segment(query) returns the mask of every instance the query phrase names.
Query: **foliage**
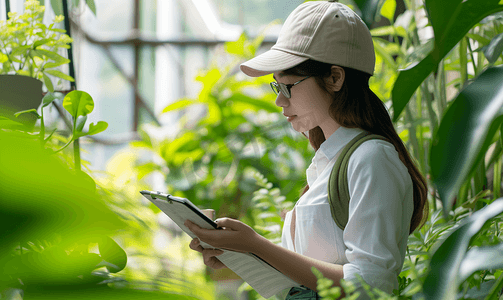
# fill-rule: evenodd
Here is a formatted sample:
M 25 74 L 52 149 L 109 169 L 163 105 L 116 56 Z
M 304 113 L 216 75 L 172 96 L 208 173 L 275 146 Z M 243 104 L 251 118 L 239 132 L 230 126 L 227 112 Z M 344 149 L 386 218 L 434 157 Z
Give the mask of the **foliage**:
M 252 205 L 252 214 L 255 226 L 254 229 L 263 236 L 274 243 L 281 243 L 282 221 L 282 214 L 292 209 L 293 203 L 289 201 L 285 201 L 286 197 L 280 195 L 280 188 L 273 188 L 273 184 L 266 179 L 262 174 L 255 172 L 254 177 L 258 186 L 261 188 L 253 192 Z
M 129 257 L 116 240 L 123 244 L 124 232 L 131 232 L 134 224 L 107 201 L 114 192 L 101 188 L 97 189 L 94 179 L 79 169 L 71 169 L 62 150 L 77 137 L 94 134 L 106 128 L 106 123 L 90 124 L 88 133 L 83 131 L 87 115 L 93 111 L 94 102 L 90 95 L 82 91 L 72 91 L 63 99 L 63 105 L 73 118 L 73 132 L 65 146 L 61 147 L 51 141 L 58 136 L 52 131 L 47 137 L 44 130 L 43 110 L 53 101 L 62 100 L 49 92 L 41 102 L 41 115 L 35 110 L 17 113 L 35 113 L 41 120 L 40 132 L 30 132 L 21 124 L 8 120 L 0 121 L 0 190 L 0 226 L 5 229 L 0 234 L 2 241 L 0 248 L 0 286 L 1 298 L 14 299 L 21 297 L 32 299 L 68 299 L 69 292 L 75 295 L 71 299 L 89 299 L 99 297 L 110 299 L 136 299 L 143 296 L 152 299 L 212 299 L 211 287 L 199 275 L 191 276 L 192 272 L 182 269 L 184 283 L 174 276 L 170 282 L 152 278 L 146 282 L 135 276 L 129 276 L 126 266 Z M 206 291 L 198 295 L 193 292 L 199 286 L 205 286 Z M 120 233 L 114 240 L 111 236 Z M 172 274 L 179 273 L 172 268 Z M 184 246 L 189 241 L 183 240 Z M 122 271 L 120 275 L 113 274 Z
M 416 230 L 409 238 L 405 263 L 399 278 L 399 288 L 391 296 L 374 289 L 374 298 L 475 299 L 497 299 L 501 296 L 502 240 L 500 230 L 502 224 L 500 191 L 501 187 L 501 119 L 499 115 L 502 109 L 500 90 L 503 80 L 500 67 L 492 67 L 501 64 L 501 14 L 493 14 L 503 9 L 501 1 L 453 1 L 448 4 L 425 0 L 424 7 L 430 22 L 425 28 L 432 28 L 435 38 L 428 41 L 420 41 L 417 33 L 419 29 L 416 11 L 424 8 L 415 6 L 414 1 L 405 1 L 408 10 L 396 19 L 388 18 L 394 14 L 387 11 L 387 17 L 391 24 L 371 30 L 377 55 L 376 74 L 371 84 L 374 91 L 385 100 L 391 98 L 387 91 L 391 86 L 395 125 L 399 128 L 404 128 L 400 135 L 411 149 L 423 173 L 433 180 L 432 185 L 439 190 L 440 199 L 432 189 L 430 220 L 420 230 Z M 448 103 L 447 92 L 456 87 L 460 93 Z M 326 280 L 321 282 L 325 295 L 332 287 Z M 449 75 L 455 72 L 461 75 L 448 82 Z M 415 96 L 416 103 L 409 102 L 410 96 Z M 403 121 L 398 116 L 405 110 Z M 427 108 L 427 116 L 423 117 L 423 109 Z M 387 0 L 383 8 L 390 3 L 395 0 Z M 490 146 L 495 150 L 488 156 Z M 406 66 L 404 70 L 396 71 L 401 66 Z M 429 121 L 429 127 L 422 125 Z M 493 180 L 488 180 L 492 172 Z
M 50 0 L 51 7 L 56 15 L 63 15 L 63 1 L 67 1 L 65 0 Z M 86 0 L 84 1 L 83 1 L 89 8 L 96 17 L 97 15 L 96 6 L 94 0 Z M 80 0 L 72 0 L 71 3 L 75 9 L 76 8 L 79 7 L 80 3 L 81 3 Z M 40 1 L 43 3 L 46 1 L 44 0 Z
M 9 20 L 0 22 L 0 74 L 15 74 L 29 76 L 43 81 L 50 92 L 54 92 L 54 86 L 49 76 L 53 76 L 59 78 L 70 81 L 75 81 L 72 77 L 56 69 L 61 66 L 67 64 L 71 61 L 57 53 L 59 48 L 68 49 L 73 41 L 66 33 L 64 29 L 55 28 L 56 24 L 61 22 L 65 18 L 61 15 L 57 15 L 51 24 L 47 27 L 43 22 L 43 14 L 46 8 L 40 5 L 39 1 L 35 0 L 27 0 L 25 3 L 25 9 L 24 13 L 19 15 L 13 12 L 9 12 Z
M 180 130 L 174 138 L 158 138 L 145 126 L 140 133 L 143 139 L 112 159 L 107 166 L 108 175 L 97 179 L 99 189 L 90 193 L 95 181 L 85 174 L 56 167 L 53 175 L 52 164 L 64 159 L 64 148 L 75 138 L 105 130 L 104 123 L 92 124 L 86 134 L 83 130 L 87 114 L 92 111 L 92 99 L 83 92 L 69 94 L 62 104 L 72 116 L 72 132 L 69 138 L 60 138 L 55 130 L 47 136 L 43 123 L 43 109 L 57 96 L 48 93 L 42 102 L 40 132 L 18 135 L 11 130 L 20 124 L 10 123 L 9 135 L 2 135 L 2 144 L 33 143 L 36 138 L 51 155 L 30 144 L 18 145 L 22 152 L 8 151 L 9 147 L 0 147 L 6 154 L 0 169 L 19 185 L 9 193 L 0 195 L 0 218 L 14 234 L 6 235 L 0 249 L 3 253 L 0 268 L 10 271 L 9 283 L 1 287 L 12 286 L 13 278 L 44 279 L 47 284 L 69 283 L 84 298 L 95 292 L 106 299 L 111 286 L 116 297 L 124 287 L 168 292 L 183 299 L 215 299 L 215 289 L 198 254 L 188 250 L 188 240 L 152 205 L 139 199 L 138 190 L 153 188 L 156 178 L 161 178 L 163 190 L 189 199 L 202 208 L 214 208 L 218 215 L 239 218 L 273 241 L 278 242 L 282 223 L 281 213 L 291 208 L 305 182 L 303 173 L 313 154 L 305 138 L 292 132 L 289 123 L 279 117 L 273 94 L 264 90 L 271 77 L 250 79 L 237 72 L 237 64 L 257 54 L 263 35 L 250 41 L 244 33 L 237 42 L 225 43 L 226 59 L 232 61 L 222 66 L 215 62 L 195 79 L 203 86 L 196 100 L 185 98 L 166 107 L 164 114 L 181 114 Z M 447 4 L 426 0 L 423 7 L 416 7 L 415 1 L 405 0 L 406 11 L 395 19 L 396 0 L 374 1 L 355 1 L 369 25 L 379 12 L 391 24 L 371 29 L 376 53 L 376 71 L 370 82 L 371 88 L 393 110 L 396 129 L 416 160 L 421 171 L 430 179 L 430 217 L 424 226 L 410 235 L 403 269 L 398 278 L 399 287 L 390 295 L 369 286 L 360 278 L 363 288 L 356 289 L 357 283 L 340 281 L 347 299 L 355 299 L 362 291 L 374 299 L 498 299 L 503 286 L 502 265 L 501 167 L 502 141 L 501 97 L 502 29 L 502 1 L 449 0 Z M 87 221 L 92 222 L 96 214 L 107 214 L 102 220 L 115 220 L 122 231 L 117 235 L 117 227 L 96 227 L 98 223 L 89 223 L 86 231 L 67 219 L 69 210 L 90 217 Z M 7 201 L 14 198 L 23 207 L 35 207 L 43 221 L 31 227 L 19 221 L 29 219 Z M 319 294 L 328 299 L 337 298 L 341 290 L 313 270 L 319 279 Z M 435 38 L 421 41 L 418 31 L 432 29 Z M 427 12 L 428 24 L 423 27 L 417 18 L 420 11 Z M 161 246 L 153 245 L 159 235 L 169 235 L 169 240 Z M 46 49 L 50 42 L 27 48 L 26 53 Z M 29 256 L 37 256 L 36 264 L 24 267 Z M 85 239 L 102 229 L 101 239 Z M 78 289 L 88 283 L 94 287 L 87 292 Z M 20 170 L 35 170 L 28 176 L 22 176 Z M 104 280 L 107 284 L 100 290 L 96 280 Z M 255 292 L 249 292 L 249 298 L 260 298 Z M 60 236 L 49 236 L 47 227 Z M 51 296 L 56 300 L 59 294 L 55 289 Z M 4 129 L 7 123 L 4 119 L 0 124 Z M 3 293 L 16 293 L 16 288 Z M 80 198 L 67 199 L 70 194 Z M 53 268 L 57 262 L 62 268 Z
M 0 130 L 0 140 L 2 145 L 0 157 L 1 173 L 1 199 L 2 244 L 0 248 L 2 279 L 0 283 L 2 291 L 7 287 L 23 289 L 26 294 L 41 288 L 52 288 L 72 285 L 81 286 L 99 282 L 107 278 L 106 274 L 92 274 L 93 270 L 106 266 L 117 271 L 124 267 L 124 259 L 114 247 L 119 247 L 107 235 L 123 227 L 123 223 L 103 202 L 96 193 L 94 181 L 85 173 L 72 171 L 58 158 L 41 148 L 37 140 L 24 133 Z M 100 243 L 100 254 L 88 252 L 88 246 L 93 243 Z
M 249 41 L 244 34 L 239 40 L 225 45 L 230 63 L 221 68 L 213 65 L 199 74 L 196 79 L 202 83 L 202 89 L 196 99 L 182 99 L 166 107 L 164 113 L 185 112 L 180 121 L 180 130 L 174 138 L 158 139 L 146 129 L 142 131 L 143 141 L 130 143 L 133 148 L 149 153 L 155 159 L 146 161 L 140 157 L 136 157 L 140 177 L 155 171 L 162 171 L 165 175 L 166 190 L 171 194 L 187 198 L 202 208 L 214 208 L 217 216 L 225 216 L 240 218 L 253 225 L 254 219 L 251 213 L 252 193 L 256 188 L 253 172 L 258 171 L 269 180 L 281 188 L 282 192 L 290 202 L 298 196 L 304 180 L 303 172 L 304 166 L 297 161 L 306 161 L 313 151 L 308 148 L 308 140 L 293 131 L 286 120 L 278 118 L 279 108 L 273 104 L 274 95 L 268 92 L 263 92 L 264 85 L 273 79 L 268 76 L 254 79 L 244 78 L 243 74 L 236 73 L 237 63 L 254 55 L 263 37 Z M 255 92 L 251 97 L 250 89 Z

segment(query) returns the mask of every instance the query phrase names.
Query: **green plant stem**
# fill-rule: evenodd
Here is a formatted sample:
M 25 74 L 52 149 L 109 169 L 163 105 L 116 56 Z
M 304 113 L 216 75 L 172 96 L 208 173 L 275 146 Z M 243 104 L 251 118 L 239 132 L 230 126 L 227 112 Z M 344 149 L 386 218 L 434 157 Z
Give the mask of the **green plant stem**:
M 427 80 L 421 84 L 422 94 L 424 100 L 425 100 L 428 110 L 429 117 L 430 123 L 430 130 L 432 137 L 434 133 L 438 124 L 437 117 L 434 111 L 432 104 L 433 100 L 429 91 L 428 86 L 428 80 Z
M 421 122 L 421 129 L 419 133 L 419 147 L 420 155 L 418 159 L 419 159 L 421 171 L 424 175 L 428 172 L 427 167 L 427 159 L 425 156 L 424 149 L 424 145 L 425 141 L 423 135 L 423 122 Z M 421 89 L 416 90 L 416 110 L 418 119 L 423 119 L 422 108 L 423 110 L 421 98 L 422 97 L 421 93 Z
M 41 106 L 41 123 L 40 138 L 40 142 L 43 147 L 44 144 L 45 132 L 44 117 L 43 111 L 45 107 Z
M 439 64 L 437 79 L 437 85 L 436 85 L 438 92 L 438 109 L 440 119 L 442 117 L 447 105 L 446 100 L 446 82 L 444 66 L 444 60 L 442 60 Z
M 477 168 L 475 174 L 473 178 L 474 183 L 473 188 L 473 194 L 471 195 L 476 195 L 485 190 L 487 186 L 487 181 L 485 173 L 486 173 L 485 161 L 483 159 Z M 476 205 L 476 209 L 478 210 L 478 209 L 482 208 L 483 202 L 478 201 Z
M 80 171 L 81 169 L 81 164 L 80 151 L 79 138 L 76 138 L 73 143 L 74 151 L 75 169 Z
M 477 76 L 478 72 L 478 70 L 473 53 L 473 51 L 471 45 L 471 44 L 468 38 L 466 38 L 467 42 L 467 44 L 471 58 L 474 71 L 474 76 Z
M 461 81 L 460 90 L 464 88 L 466 84 L 468 79 L 467 68 L 467 44 L 466 37 L 465 37 L 460 40 L 459 46 L 460 66 L 460 77 Z
M 503 276 L 500 276 L 496 281 L 489 292 L 489 293 L 484 300 L 497 300 L 500 292 L 503 287 Z
M 501 179 L 502 163 L 502 159 L 500 155 L 496 160 L 494 164 L 494 168 L 493 173 L 494 171 L 493 186 L 493 191 L 494 199 L 496 199 L 500 198 L 501 184 Z
M 9 53 L 4 53 L 6 54 L 9 61 L 11 65 L 13 70 L 16 71 L 15 67 L 12 60 L 11 59 Z M 2 42 L 2 49 L 6 49 L 5 45 Z M 0 41 L 1 43 L 1 39 Z
M 470 187 L 471 183 L 471 179 L 469 180 L 467 180 L 461 187 L 458 193 L 458 194 L 455 207 L 452 208 L 455 208 L 459 206 L 459 203 L 464 203 L 467 201 L 468 197 L 468 191 Z
M 416 125 L 414 123 L 414 118 L 408 103 L 405 107 L 405 123 L 406 123 L 409 130 L 409 140 L 413 149 L 415 156 L 416 157 L 420 158 L 419 145 L 417 139 Z
M 57 150 L 54 151 L 54 154 L 59 152 L 63 150 L 69 146 L 74 140 L 73 137 L 74 137 L 73 134 L 71 138 L 68 143 L 67 141 L 67 144 L 66 144 L 61 148 Z

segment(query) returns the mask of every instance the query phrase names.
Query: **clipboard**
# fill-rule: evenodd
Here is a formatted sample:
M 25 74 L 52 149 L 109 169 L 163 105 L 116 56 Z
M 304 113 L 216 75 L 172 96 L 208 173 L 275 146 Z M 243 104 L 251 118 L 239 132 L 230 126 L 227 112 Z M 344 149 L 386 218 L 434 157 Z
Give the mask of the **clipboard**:
M 291 287 L 300 285 L 280 272 L 258 256 L 252 253 L 248 253 L 236 252 L 231 250 L 216 248 L 200 240 L 200 245 L 204 248 L 222 249 L 224 253 L 218 256 L 218 259 L 245 281 L 263 297 L 268 298 L 284 290 L 289 290 Z M 209 229 L 222 230 L 222 228 L 218 228 L 217 224 L 209 218 L 191 202 L 187 198 L 182 198 L 159 192 L 147 191 L 140 191 L 141 194 L 159 208 L 167 215 L 186 233 L 193 238 L 198 237 L 184 225 L 185 220 L 189 220 L 203 228 Z
M 139 192 L 167 215 L 186 233 L 193 238 L 197 236 L 184 225 L 185 220 L 189 220 L 194 223 L 203 228 L 208 229 L 222 230 L 223 229 L 218 227 L 217 223 L 212 220 L 208 217 L 188 199 L 174 196 L 164 193 L 144 190 Z M 200 240 L 201 247 L 205 248 L 216 248 L 206 243 Z

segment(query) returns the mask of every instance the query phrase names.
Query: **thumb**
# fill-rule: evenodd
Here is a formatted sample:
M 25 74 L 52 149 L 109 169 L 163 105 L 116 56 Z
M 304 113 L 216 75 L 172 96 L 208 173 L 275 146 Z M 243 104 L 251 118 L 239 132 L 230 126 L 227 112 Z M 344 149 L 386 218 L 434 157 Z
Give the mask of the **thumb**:
M 239 226 L 240 222 L 237 220 L 225 217 L 226 218 L 220 218 L 215 221 L 217 224 L 219 228 L 225 227 L 227 229 L 237 230 Z

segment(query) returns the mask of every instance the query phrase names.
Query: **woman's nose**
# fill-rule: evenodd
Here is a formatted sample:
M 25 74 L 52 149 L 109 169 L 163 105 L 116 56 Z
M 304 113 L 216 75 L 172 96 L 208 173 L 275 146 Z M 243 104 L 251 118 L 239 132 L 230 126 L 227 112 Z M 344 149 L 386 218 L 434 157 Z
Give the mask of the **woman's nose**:
M 287 98 L 280 92 L 280 94 L 279 92 L 275 101 L 275 104 L 279 107 L 285 107 L 289 105 L 289 99 Z

